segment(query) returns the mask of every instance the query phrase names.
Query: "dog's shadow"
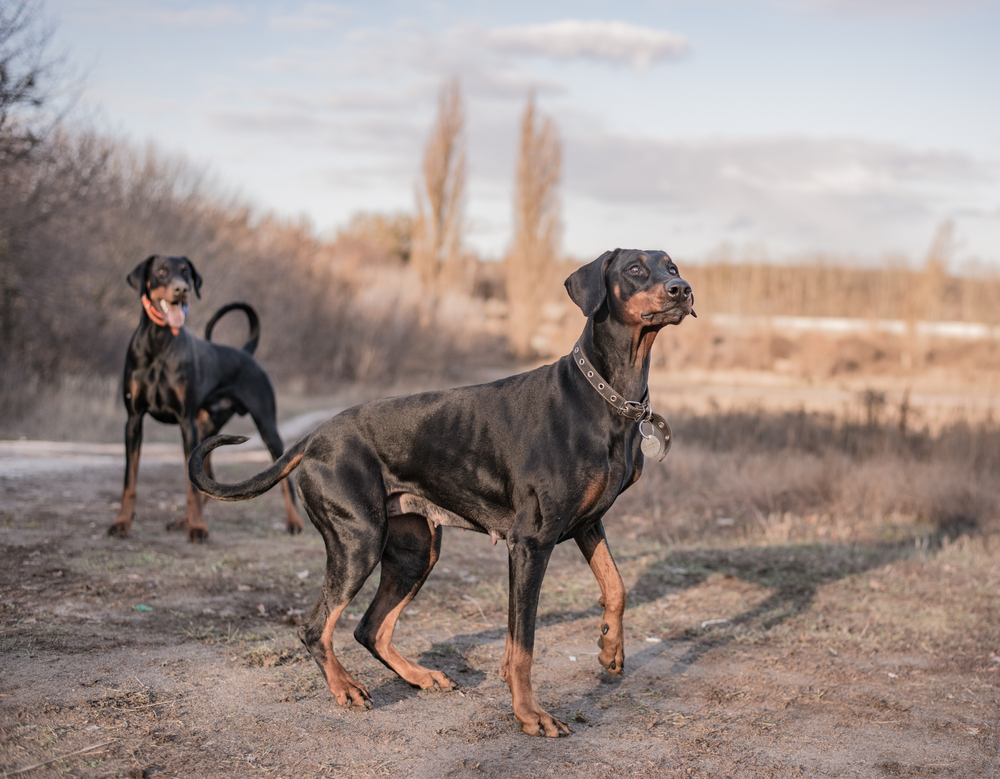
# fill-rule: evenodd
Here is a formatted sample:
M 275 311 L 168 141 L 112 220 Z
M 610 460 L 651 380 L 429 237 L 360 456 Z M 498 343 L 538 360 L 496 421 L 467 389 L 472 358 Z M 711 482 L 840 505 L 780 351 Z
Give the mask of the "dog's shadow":
M 683 674 L 713 648 L 728 644 L 747 631 L 765 632 L 807 611 L 821 586 L 918 555 L 932 553 L 963 535 L 978 532 L 977 518 L 961 515 L 940 522 L 934 533 L 890 543 L 862 544 L 822 543 L 727 549 L 696 549 L 642 555 L 644 566 L 628 596 L 625 620 L 628 612 L 704 583 L 710 576 L 721 575 L 765 588 L 771 592 L 763 601 L 717 625 L 703 627 L 696 625 L 672 632 L 665 641 L 626 655 L 626 674 L 633 673 L 673 647 L 686 647 L 670 666 L 670 674 Z M 435 643 L 422 659 L 432 663 L 435 656 L 458 652 L 464 656 L 477 645 L 504 637 L 504 629 L 494 629 L 455 635 L 447 641 Z M 538 613 L 537 627 L 599 619 L 602 609 L 596 608 L 552 610 Z M 629 565 L 628 557 L 618 560 L 623 569 Z M 476 677 L 480 682 L 487 674 L 477 671 Z M 465 683 L 470 687 L 477 686 L 470 677 Z
M 478 688 L 488 678 L 488 671 L 471 667 L 464 656 L 473 648 L 471 640 L 465 647 L 465 652 L 459 651 L 455 642 L 438 642 L 420 654 L 416 659 L 419 664 L 442 672 L 458 683 L 458 687 L 446 694 L 455 694 L 459 691 Z M 374 708 L 382 708 L 418 697 L 423 692 L 420 688 L 412 686 L 401 678 L 390 672 L 376 684 L 369 687 Z M 494 636 L 503 634 L 504 630 L 494 630 Z M 442 692 L 436 688 L 433 692 Z

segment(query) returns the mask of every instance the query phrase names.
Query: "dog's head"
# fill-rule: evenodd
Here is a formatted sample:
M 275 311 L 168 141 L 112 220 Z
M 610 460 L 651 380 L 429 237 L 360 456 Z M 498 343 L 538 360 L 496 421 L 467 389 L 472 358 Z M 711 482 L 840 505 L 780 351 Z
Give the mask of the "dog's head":
M 189 259 L 184 257 L 161 255 L 154 255 L 137 265 L 127 278 L 128 284 L 147 297 L 152 307 L 163 316 L 169 326 L 176 330 L 183 326 L 189 306 L 189 294 L 193 290 L 196 296 L 200 298 L 201 277 Z
M 606 252 L 592 262 L 580 268 L 567 278 L 565 285 L 571 298 L 588 317 L 599 316 L 603 309 L 615 320 L 632 327 L 657 330 L 669 324 L 678 324 L 689 314 L 696 317 L 694 310 L 694 296 L 690 285 L 680 277 L 677 266 L 666 253 L 659 251 L 627 250 L 618 249 Z

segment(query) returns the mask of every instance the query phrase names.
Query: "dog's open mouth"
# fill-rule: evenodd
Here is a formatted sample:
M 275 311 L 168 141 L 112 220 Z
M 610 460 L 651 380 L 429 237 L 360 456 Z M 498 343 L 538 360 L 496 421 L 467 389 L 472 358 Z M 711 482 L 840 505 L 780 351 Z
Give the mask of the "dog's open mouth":
M 182 301 L 169 302 L 165 299 L 159 300 L 159 306 L 165 317 L 168 325 L 172 328 L 176 329 L 180 329 L 184 324 L 188 307 L 186 303 Z

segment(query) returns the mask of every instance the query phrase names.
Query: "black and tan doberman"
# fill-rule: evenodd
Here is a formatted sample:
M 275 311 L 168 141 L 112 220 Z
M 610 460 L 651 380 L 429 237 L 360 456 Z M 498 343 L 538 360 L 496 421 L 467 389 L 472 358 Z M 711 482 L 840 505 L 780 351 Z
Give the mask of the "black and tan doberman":
M 204 493 L 223 500 L 243 500 L 259 494 L 298 468 L 298 487 L 307 512 L 325 541 L 328 560 L 322 594 L 298 634 L 324 673 L 331 692 L 341 706 L 371 706 L 368 691 L 346 671 L 334 654 L 333 633 L 340 614 L 379 563 L 382 571 L 378 591 L 354 633 L 356 639 L 407 682 L 424 689 L 452 689 L 456 684 L 444 674 L 418 665 L 400 654 L 391 641 L 397 617 L 419 590 L 439 556 L 442 525 L 459 526 L 505 540 L 509 553 L 508 635 L 501 671 L 511 690 L 514 714 L 526 733 L 555 737 L 570 730 L 538 705 L 531 682 L 535 621 L 541 583 L 554 545 L 573 538 L 599 581 L 603 608 L 599 660 L 612 675 L 621 673 L 624 662 L 622 623 L 626 593 L 606 540 L 602 517 L 620 493 L 640 478 L 644 453 L 661 454 L 664 441 L 653 442 L 647 383 L 651 347 L 659 330 L 694 314 L 692 290 L 670 258 L 661 251 L 614 250 L 574 272 L 565 282 L 570 296 L 589 319 L 574 352 L 548 366 L 487 384 L 369 402 L 341 413 L 295 444 L 266 471 L 239 484 L 223 485 L 206 476 L 202 460 L 214 448 L 246 439 L 222 435 L 200 444 L 189 461 L 189 477 Z
M 107 532 L 111 535 L 128 537 L 135 516 L 136 488 L 144 417 L 147 413 L 160 422 L 180 425 L 186 459 L 199 441 L 216 434 L 233 415 L 250 413 L 273 459 L 281 456 L 284 448 L 277 428 L 274 392 L 266 373 L 252 356 L 259 339 L 259 320 L 253 308 L 244 303 L 232 303 L 218 310 L 206 327 L 206 340 L 199 339 L 184 327 L 191 291 L 200 298 L 201 276 L 187 257 L 153 255 L 138 265 L 126 279 L 140 293 L 143 309 L 139 325 L 133 335 L 126 356 L 123 391 L 128 417 L 125 430 L 126 464 L 121 510 Z M 233 309 L 243 310 L 248 316 L 252 335 L 241 350 L 210 342 L 212 328 L 221 316 Z M 168 525 L 168 529 L 186 529 L 190 541 L 204 541 L 209 533 L 202 513 L 202 495 L 188 482 L 186 516 Z M 301 532 L 303 526 L 290 485 L 283 481 L 288 529 L 292 533 Z

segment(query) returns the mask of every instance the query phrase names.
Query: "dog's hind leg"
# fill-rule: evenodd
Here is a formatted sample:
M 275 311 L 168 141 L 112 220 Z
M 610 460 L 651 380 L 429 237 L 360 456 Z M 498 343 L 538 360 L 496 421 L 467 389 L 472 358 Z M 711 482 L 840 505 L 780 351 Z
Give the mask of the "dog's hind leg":
M 378 591 L 354 633 L 356 639 L 378 659 L 411 685 L 424 689 L 452 690 L 458 685 L 442 672 L 429 669 L 415 663 L 403 656 L 392 643 L 394 628 L 403 609 L 411 602 L 430 573 L 440 554 L 441 529 L 421 516 L 413 514 L 390 517 L 388 535 L 381 559 L 381 577 Z
M 308 622 L 299 628 L 298 636 L 317 663 L 327 682 L 329 690 L 339 705 L 344 707 L 361 706 L 368 708 L 372 707 L 371 699 L 366 687 L 351 676 L 336 657 L 333 646 L 333 631 L 340 616 L 350 599 L 345 602 L 332 601 L 325 591 L 309 615 Z
M 196 419 L 200 441 L 204 441 L 216 434 L 220 426 L 215 424 L 210 413 L 206 409 L 202 408 L 198 413 Z M 203 468 L 206 474 L 210 479 L 214 480 L 214 472 L 210 460 L 212 455 L 208 454 L 204 457 L 203 464 Z
M 327 553 L 326 571 L 321 595 L 305 622 L 298 630 L 298 635 L 324 674 L 330 691 L 339 705 L 346 707 L 358 706 L 371 707 L 370 696 L 366 688 L 349 674 L 335 655 L 333 640 L 335 626 L 344 609 L 357 594 L 380 560 L 388 532 L 383 506 L 372 506 L 366 499 L 376 485 L 365 481 L 366 472 L 352 464 L 345 467 L 331 466 L 314 460 L 304 464 L 300 479 L 305 506 L 310 518 L 324 540 Z

